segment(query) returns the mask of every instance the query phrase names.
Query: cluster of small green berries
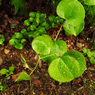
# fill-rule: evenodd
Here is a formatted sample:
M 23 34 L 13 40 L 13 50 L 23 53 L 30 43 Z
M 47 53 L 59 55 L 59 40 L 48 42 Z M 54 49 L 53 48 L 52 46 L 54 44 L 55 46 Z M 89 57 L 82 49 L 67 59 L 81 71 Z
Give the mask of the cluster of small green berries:
M 59 23 L 63 23 L 63 19 L 61 19 L 61 18 L 57 16 L 58 17 L 52 16 L 54 15 L 47 17 L 49 18 L 46 18 L 46 14 L 37 12 L 30 12 L 29 15 L 29 19 L 26 19 L 24 22 L 25 25 L 28 26 L 27 29 L 22 29 L 21 32 L 22 34 L 29 38 L 29 39 L 34 38 L 38 36 L 46 33 L 46 30 L 49 30 L 51 28 L 55 28 L 58 24 Z

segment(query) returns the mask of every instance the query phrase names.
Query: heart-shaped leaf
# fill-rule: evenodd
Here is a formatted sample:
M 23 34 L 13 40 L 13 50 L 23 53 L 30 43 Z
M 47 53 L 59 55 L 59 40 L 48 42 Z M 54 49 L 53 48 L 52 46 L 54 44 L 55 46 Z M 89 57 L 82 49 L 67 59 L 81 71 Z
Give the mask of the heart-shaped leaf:
M 68 34 L 72 34 L 76 36 L 83 30 L 84 26 L 84 21 L 78 26 L 74 26 L 70 25 L 66 20 L 63 25 L 63 27 L 66 33 L 67 31 Z
M 75 26 L 81 25 L 79 24 L 84 20 L 85 16 L 85 11 L 83 5 L 77 0 L 61 0 L 58 5 L 56 10 L 59 17 L 60 16 L 62 18 L 66 19 L 70 25 Z
M 31 79 L 29 75 L 25 72 L 21 72 L 17 79 L 15 80 L 17 81 L 26 80 L 30 80 Z
M 84 0 L 84 3 L 87 5 L 95 5 L 95 0 Z
M 41 35 L 43 36 L 39 36 L 34 39 L 32 43 L 32 47 L 35 51 L 37 54 L 41 54 L 44 55 L 49 54 L 53 43 L 51 37 L 47 35 Z
M 86 68 L 86 64 L 84 56 L 79 52 L 77 51 L 72 51 L 74 50 L 70 51 L 69 51 L 64 54 L 63 55 L 61 58 L 58 58 L 52 61 L 49 66 L 48 71 L 50 76 L 54 79 L 60 82 L 68 82 L 74 79 L 75 78 L 76 78 L 82 75 Z
M 51 63 L 54 59 L 61 57 L 67 50 L 67 46 L 65 42 L 62 40 L 56 40 L 58 41 L 54 41 L 51 49 L 50 54 L 46 55 L 40 55 L 41 60 L 43 60 L 43 61 Z

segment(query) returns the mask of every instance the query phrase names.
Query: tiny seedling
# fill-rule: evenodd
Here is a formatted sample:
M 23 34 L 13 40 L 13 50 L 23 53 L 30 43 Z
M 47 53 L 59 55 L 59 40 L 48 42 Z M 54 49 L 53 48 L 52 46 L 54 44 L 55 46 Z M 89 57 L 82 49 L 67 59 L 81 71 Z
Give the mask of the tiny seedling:
M 52 16 L 54 15 L 47 17 L 49 18 L 46 18 L 46 14 L 37 12 L 30 12 L 29 15 L 29 19 L 26 19 L 24 22 L 25 25 L 28 26 L 27 29 L 23 29 L 22 28 L 21 33 L 30 39 L 34 38 L 38 36 L 46 33 L 46 30 L 49 30 L 51 28 L 55 28 L 58 24 L 59 23 L 63 23 L 63 19 L 61 19 L 61 18 L 57 16 L 58 17 Z
M 39 59 L 35 67 L 33 68 L 35 69 L 31 69 L 26 62 L 26 61 L 22 55 L 21 56 L 21 62 L 24 63 L 24 67 L 25 67 L 31 71 L 30 74 L 27 74 L 27 73 L 23 71 L 19 73 L 19 75 L 15 81 L 28 80 L 32 79 L 31 78 L 30 76 L 35 70 L 36 69 L 39 62 Z
M 85 55 L 86 57 L 86 54 L 91 64 L 95 64 L 95 51 L 90 51 L 90 49 L 85 48 L 84 47 L 83 52 Z
M 0 74 L 5 75 L 7 76 L 5 77 L 8 77 L 13 74 L 14 68 L 14 66 L 10 66 L 8 70 L 4 68 L 0 70 Z
M 0 45 L 4 45 L 4 44 L 5 38 L 4 40 L 4 35 L 1 35 L 0 33 Z
M 25 37 L 19 32 L 15 32 L 15 33 L 9 41 L 10 44 L 12 45 L 17 49 L 22 49 L 23 47 L 23 43 L 27 40 L 23 38 Z

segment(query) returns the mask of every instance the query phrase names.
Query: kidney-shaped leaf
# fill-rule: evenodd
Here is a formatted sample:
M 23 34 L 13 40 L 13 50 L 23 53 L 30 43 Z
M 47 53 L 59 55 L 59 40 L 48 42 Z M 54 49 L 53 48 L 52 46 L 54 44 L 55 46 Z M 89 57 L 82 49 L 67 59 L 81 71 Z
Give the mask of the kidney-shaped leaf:
M 51 63 L 54 59 L 61 57 L 67 50 L 67 47 L 66 43 L 62 40 L 56 40 L 58 41 L 54 41 L 52 47 L 50 51 L 50 54 L 46 55 L 40 55 L 41 60 L 43 60 L 43 61 Z
M 48 71 L 50 76 L 57 81 L 62 82 L 68 82 L 74 79 L 75 78 L 76 78 L 82 75 L 86 68 L 86 64 L 84 56 L 79 52 L 77 51 L 69 51 L 64 54 L 63 55 L 61 58 L 58 58 L 51 62 L 49 66 Z
M 95 0 L 84 0 L 84 3 L 87 5 L 95 5 Z
M 72 34 L 76 36 L 83 30 L 84 26 L 84 21 L 79 25 L 78 26 L 74 26 L 70 25 L 66 20 L 63 25 L 63 27 L 66 33 L 67 31 L 68 34 Z
M 51 37 L 47 35 L 41 35 L 43 36 L 39 36 L 34 39 L 32 43 L 32 47 L 37 54 L 40 54 L 45 55 L 50 53 L 50 49 L 51 49 L 53 43 Z
M 76 26 L 80 25 L 80 23 L 84 20 L 85 16 L 85 12 L 84 8 L 81 3 L 77 0 L 64 0 L 60 1 L 58 5 L 56 10 L 59 17 L 60 16 L 62 18 L 66 19 L 70 25 L 71 24 L 72 26 Z
M 30 80 L 30 76 L 25 72 L 21 72 L 17 79 L 15 80 L 17 81 L 26 80 Z

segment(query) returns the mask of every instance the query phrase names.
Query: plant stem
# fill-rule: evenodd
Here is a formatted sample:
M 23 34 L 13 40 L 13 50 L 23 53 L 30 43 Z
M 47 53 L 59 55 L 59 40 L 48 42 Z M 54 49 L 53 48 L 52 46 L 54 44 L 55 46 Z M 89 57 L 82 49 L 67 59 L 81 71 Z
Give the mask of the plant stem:
M 60 32 L 62 28 L 62 24 L 57 34 L 55 39 L 53 40 L 56 41 L 56 39 L 57 39 Z
M 38 59 L 36 66 L 34 68 L 29 75 L 29 76 L 34 72 L 38 65 L 40 59 Z
M 41 57 L 39 56 L 40 59 L 45 58 L 51 56 L 56 55 L 56 53 L 49 55 L 44 56 L 46 57 Z

